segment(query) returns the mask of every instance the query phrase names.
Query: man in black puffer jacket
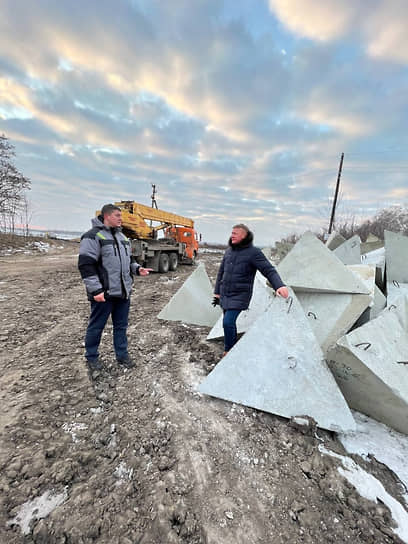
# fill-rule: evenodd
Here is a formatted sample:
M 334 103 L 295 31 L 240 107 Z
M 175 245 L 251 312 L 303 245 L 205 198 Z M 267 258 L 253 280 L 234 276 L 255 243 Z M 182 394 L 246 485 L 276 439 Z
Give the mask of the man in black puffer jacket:
M 287 298 L 289 293 L 278 273 L 259 248 L 253 246 L 253 234 L 245 224 L 238 224 L 233 227 L 229 243 L 229 247 L 226 251 L 218 272 L 214 293 L 213 305 L 220 304 L 224 314 L 223 320 L 224 336 L 224 355 L 230 350 L 237 341 L 237 334 L 236 321 L 241 311 L 248 309 L 252 294 L 255 276 L 257 270 L 266 277 L 278 295 Z

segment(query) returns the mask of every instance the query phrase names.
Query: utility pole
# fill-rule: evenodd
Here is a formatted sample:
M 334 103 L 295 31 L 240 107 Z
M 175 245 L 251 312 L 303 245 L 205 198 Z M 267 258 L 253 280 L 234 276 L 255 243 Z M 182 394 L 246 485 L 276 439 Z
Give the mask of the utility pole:
M 342 153 L 341 156 L 339 168 L 338 173 L 336 186 L 333 204 L 331 214 L 330 222 L 328 232 L 328 234 L 331 234 L 334 222 L 335 212 L 337 201 L 340 183 L 343 161 L 344 157 L 344 153 Z
M 157 202 L 155 197 L 156 193 L 156 185 L 154 184 L 152 184 L 152 193 L 151 197 L 152 203 L 151 205 L 153 209 L 154 208 L 158 209 Z

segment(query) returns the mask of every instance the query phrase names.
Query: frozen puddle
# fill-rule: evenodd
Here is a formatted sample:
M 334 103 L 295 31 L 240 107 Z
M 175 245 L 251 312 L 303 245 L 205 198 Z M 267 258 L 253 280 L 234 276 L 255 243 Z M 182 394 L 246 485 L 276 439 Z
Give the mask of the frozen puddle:
M 49 515 L 52 511 L 63 503 L 68 497 L 66 488 L 63 493 L 55 494 L 51 491 L 47 491 L 40 496 L 31 501 L 29 501 L 21 505 L 20 509 L 16 516 L 11 520 L 7 522 L 7 525 L 19 525 L 23 534 L 26 535 L 30 533 L 30 522 L 35 519 L 35 520 L 42 519 Z
M 398 526 L 392 529 L 402 541 L 408 544 L 408 514 L 401 504 L 387 492 L 380 481 L 357 465 L 352 459 L 335 453 L 320 445 L 319 449 L 321 453 L 339 459 L 342 463 L 343 467 L 338 467 L 339 472 L 349 483 L 353 485 L 360 495 L 365 498 L 376 503 L 378 499 L 390 509 L 391 515 Z

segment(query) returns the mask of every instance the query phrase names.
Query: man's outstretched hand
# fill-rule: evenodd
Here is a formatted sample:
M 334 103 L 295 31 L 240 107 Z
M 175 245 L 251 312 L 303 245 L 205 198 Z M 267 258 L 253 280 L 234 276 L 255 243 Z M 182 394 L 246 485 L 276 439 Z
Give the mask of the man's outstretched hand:
M 288 298 L 289 294 L 288 288 L 286 286 L 282 286 L 276 290 L 276 294 L 284 298 Z
M 139 275 L 141 276 L 145 276 L 150 275 L 148 274 L 154 270 L 150 268 L 147 268 L 139 267 L 138 270 Z
M 218 305 L 220 305 L 220 296 L 218 295 L 214 295 L 212 302 L 212 304 L 215 308 Z

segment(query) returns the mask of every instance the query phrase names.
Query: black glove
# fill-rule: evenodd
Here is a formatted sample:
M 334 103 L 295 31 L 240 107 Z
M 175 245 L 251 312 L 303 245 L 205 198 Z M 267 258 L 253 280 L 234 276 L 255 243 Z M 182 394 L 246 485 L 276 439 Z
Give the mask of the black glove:
M 220 304 L 220 299 L 221 298 L 217 297 L 214 296 L 213 298 L 212 305 L 215 307 Z

